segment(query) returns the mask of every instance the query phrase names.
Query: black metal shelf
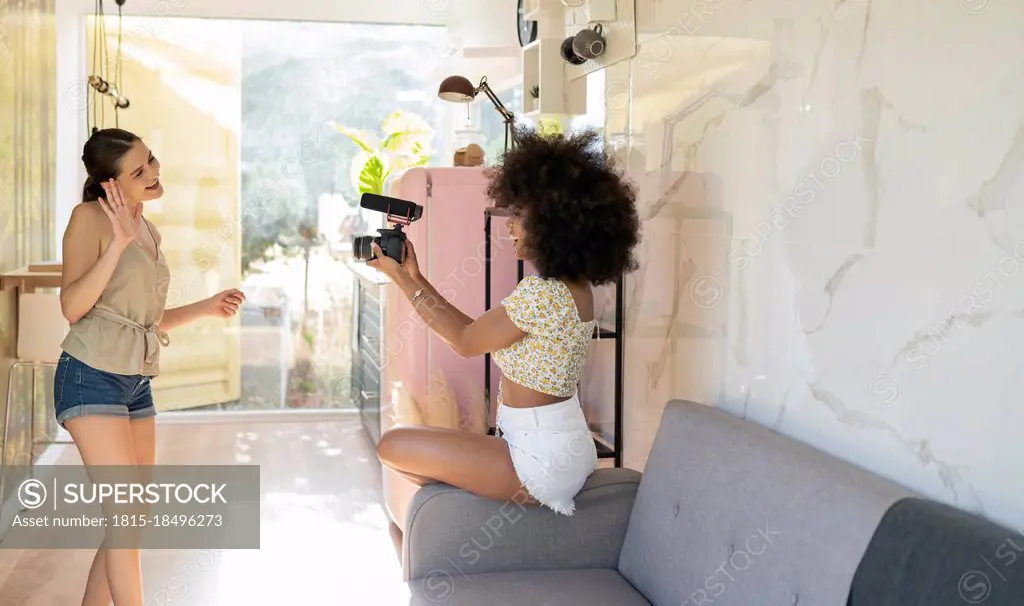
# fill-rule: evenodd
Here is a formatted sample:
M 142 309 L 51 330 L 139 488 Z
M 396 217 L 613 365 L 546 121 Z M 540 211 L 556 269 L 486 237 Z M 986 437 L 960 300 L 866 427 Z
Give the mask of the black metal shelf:
M 619 276 L 615 282 L 615 327 L 611 330 L 598 326 L 595 330 L 593 338 L 599 340 L 613 340 L 615 345 L 614 373 L 615 377 L 614 400 L 614 420 L 613 439 L 611 443 L 595 432 L 592 432 L 599 459 L 613 459 L 616 467 L 622 467 L 623 440 L 622 431 L 623 383 L 622 379 L 624 342 L 620 335 L 624 334 L 623 285 L 623 277 Z M 510 212 L 505 209 L 492 207 L 485 209 L 485 311 L 491 309 L 491 283 L 492 237 L 491 221 L 492 217 L 510 216 Z M 491 359 L 490 354 L 485 354 L 484 385 L 485 405 L 489 413 L 490 409 Z M 524 264 L 522 260 L 517 260 L 517 280 L 522 281 L 524 274 Z M 495 431 L 492 426 L 487 432 L 493 435 Z
M 605 439 L 595 433 L 594 438 L 598 458 L 601 459 L 611 458 L 616 459 L 616 466 L 621 466 L 617 453 L 613 445 L 609 445 Z

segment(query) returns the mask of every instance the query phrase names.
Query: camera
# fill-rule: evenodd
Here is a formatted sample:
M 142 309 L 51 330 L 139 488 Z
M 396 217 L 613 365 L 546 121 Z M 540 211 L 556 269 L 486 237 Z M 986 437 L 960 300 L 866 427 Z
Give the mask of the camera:
M 372 193 L 365 193 L 361 196 L 360 207 L 386 214 L 387 221 L 394 224 L 392 228 L 383 228 L 376 230 L 380 235 L 376 237 L 368 235 L 355 237 L 353 241 L 353 254 L 356 259 L 363 261 L 371 260 L 375 257 L 372 248 L 372 243 L 377 243 L 384 255 L 400 263 L 404 262 L 404 245 L 407 239 L 406 234 L 402 231 L 402 227 L 420 219 L 423 211 L 423 207 L 413 202 Z

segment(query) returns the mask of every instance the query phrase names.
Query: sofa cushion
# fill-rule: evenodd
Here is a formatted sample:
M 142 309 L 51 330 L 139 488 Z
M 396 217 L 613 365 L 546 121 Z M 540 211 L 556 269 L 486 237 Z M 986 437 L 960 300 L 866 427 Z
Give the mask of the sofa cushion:
M 501 573 L 488 573 L 454 577 L 444 573 L 429 575 L 410 584 L 411 606 L 484 606 L 651 606 L 617 571 L 604 569 L 581 569 L 576 570 L 525 571 Z
M 601 468 L 592 473 L 576 497 L 577 508 L 574 516 L 564 516 L 544 507 L 523 505 L 518 498 L 505 502 L 486 499 L 444 484 L 433 484 L 423 487 L 414 497 L 409 509 L 403 544 L 404 580 L 412 580 L 441 571 L 457 576 L 517 570 L 544 569 L 616 568 L 636 492 L 641 476 L 637 471 L 621 468 Z
M 896 503 L 881 521 L 855 575 L 848 606 L 964 606 L 968 604 L 983 604 L 987 606 L 1019 606 L 1024 603 L 1024 535 L 970 513 L 930 500 L 911 498 Z
M 703 603 L 725 606 L 774 605 L 833 606 L 846 603 L 856 568 L 877 525 L 893 502 L 910 495 L 908 490 L 777 433 L 714 408 L 676 400 L 667 405 L 639 487 L 620 558 L 619 571 L 656 606 L 693 606 Z

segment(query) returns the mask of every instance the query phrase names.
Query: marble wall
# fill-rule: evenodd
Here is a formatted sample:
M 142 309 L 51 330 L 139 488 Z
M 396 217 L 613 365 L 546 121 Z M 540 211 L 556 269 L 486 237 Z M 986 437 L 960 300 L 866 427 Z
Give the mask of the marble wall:
M 883 2 L 850 0 L 642 1 L 638 3 L 639 52 L 631 59 L 606 71 L 607 136 L 640 188 L 644 235 L 641 269 L 627 280 L 625 465 L 642 469 L 666 400 L 684 398 L 718 406 L 950 503 L 1024 529 L 1024 438 L 1024 379 L 1017 350 L 1024 338 L 1024 37 L 1024 3 L 969 0 Z
M 0 0 L 0 271 L 8 271 L 34 262 L 53 258 L 54 158 L 54 126 L 56 114 L 55 35 L 54 0 Z M 15 292 L 0 292 L 0 383 L 6 403 L 9 364 L 15 356 L 17 319 Z M 8 451 L 8 461 L 25 463 L 27 432 L 12 432 L 12 446 Z M 15 406 L 22 412 L 28 409 L 22 399 L 28 396 L 29 383 L 27 371 L 23 380 L 17 377 Z M 38 389 L 43 394 L 45 381 L 40 377 Z M 14 418 L 27 427 L 27 413 L 24 419 Z M 42 396 L 41 406 L 48 401 Z

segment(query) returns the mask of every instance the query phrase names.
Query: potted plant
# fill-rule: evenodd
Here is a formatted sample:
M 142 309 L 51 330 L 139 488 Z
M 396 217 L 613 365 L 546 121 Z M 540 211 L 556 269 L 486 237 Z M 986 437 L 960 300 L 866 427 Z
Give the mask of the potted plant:
M 385 116 L 381 124 L 381 135 L 372 134 L 332 122 L 331 126 L 361 148 L 361 152 L 352 162 L 350 169 L 353 187 L 361 194 L 366 193 L 383 194 L 386 180 L 391 174 L 410 168 L 428 164 L 433 154 L 432 143 L 434 131 L 425 120 L 413 113 L 397 110 Z
M 289 408 L 318 408 L 320 404 L 312 363 L 309 357 L 297 359 L 291 378 L 291 386 L 289 390 L 288 399 Z

